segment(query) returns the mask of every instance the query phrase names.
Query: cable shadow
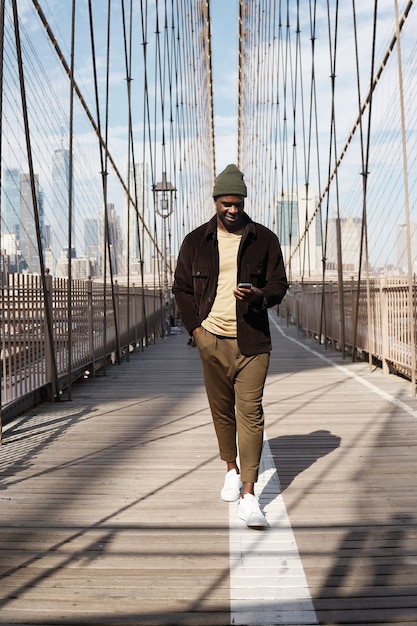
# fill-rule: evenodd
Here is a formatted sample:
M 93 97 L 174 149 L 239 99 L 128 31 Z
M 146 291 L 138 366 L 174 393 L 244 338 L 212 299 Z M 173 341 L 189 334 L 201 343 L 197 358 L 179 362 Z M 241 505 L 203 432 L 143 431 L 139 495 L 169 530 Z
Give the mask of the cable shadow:
M 52 546 L 48 549 L 48 553 L 54 553 L 58 554 L 63 547 L 69 545 L 77 539 L 88 534 L 94 530 L 103 530 L 107 539 L 103 539 L 98 543 L 107 544 L 109 536 L 113 536 L 115 531 L 111 531 L 110 535 L 106 532 L 106 528 L 123 513 L 133 508 L 138 504 L 159 493 L 196 471 L 209 465 L 217 456 L 205 460 L 189 470 L 185 471 L 166 482 L 162 485 L 135 499 L 124 506 L 113 511 L 95 522 L 94 524 L 76 529 L 61 541 Z M 71 555 L 65 559 L 55 567 L 47 569 L 40 574 L 34 577 L 19 588 L 14 588 L 11 594 L 7 594 L 0 599 L 0 607 L 3 607 L 20 596 L 28 588 L 32 588 L 41 582 L 50 578 L 58 571 L 63 569 L 69 565 L 73 560 L 75 556 Z M 44 552 L 40 551 L 37 555 L 30 557 L 17 565 L 13 565 L 9 569 L 2 572 L 1 577 L 3 581 L 8 577 L 31 566 L 40 561 L 45 557 Z M 77 559 L 84 553 L 91 557 L 88 549 L 77 553 Z M 94 541 L 94 545 L 97 545 L 98 541 Z
M 77 468 L 73 475 L 73 487 L 68 495 L 68 503 L 64 503 L 58 498 L 65 520 L 65 507 L 81 497 L 94 480 L 102 480 L 102 468 L 116 473 L 128 451 L 138 449 L 138 458 L 145 453 L 147 445 L 160 441 L 165 441 L 212 426 L 211 419 L 205 417 L 206 401 L 195 410 L 188 404 L 186 398 L 202 385 L 200 369 L 193 366 L 188 353 L 187 369 L 193 368 L 179 390 L 177 381 L 164 375 L 179 361 L 183 364 L 183 354 L 190 349 L 186 346 L 178 353 L 169 353 L 167 358 L 165 345 L 151 349 L 148 358 L 138 355 L 136 368 L 138 384 L 134 378 L 120 383 L 125 375 L 123 365 L 113 370 L 106 380 L 90 381 L 89 388 L 91 401 L 71 404 L 38 406 L 32 414 L 7 428 L 5 455 L 2 466 L 5 489 L 10 489 L 10 501 L 14 496 L 13 488 L 19 483 L 54 474 L 63 469 Z M 210 453 L 189 467 L 189 463 L 178 472 L 173 470 L 160 484 L 137 497 L 125 496 L 130 501 L 124 506 L 117 506 L 94 523 L 62 523 L 58 514 L 55 530 L 66 535 L 56 542 L 52 540 L 45 553 L 41 546 L 22 560 L 23 553 L 13 554 L 1 573 L 2 582 L 16 575 L 17 584 L 3 590 L 0 605 L 5 607 L 21 598 L 27 590 L 39 587 L 67 568 L 84 559 L 88 562 L 96 544 L 90 543 L 85 550 L 71 552 L 71 547 L 91 532 L 99 532 L 100 544 L 107 545 L 119 531 L 117 522 L 119 517 L 150 498 L 161 494 L 163 490 L 174 486 L 194 473 L 206 468 L 219 457 L 217 451 L 212 457 Z M 66 435 L 79 437 L 82 444 L 82 431 L 71 433 L 72 428 L 82 422 L 87 424 L 97 418 L 97 429 L 105 431 L 107 423 L 112 426 L 111 437 L 104 436 L 95 449 L 88 445 L 88 453 L 74 446 L 74 454 L 57 456 L 47 466 L 36 458 Z M 5 517 L 4 525 L 8 534 L 7 541 L 1 549 L 7 550 L 9 545 L 21 546 L 20 519 L 13 519 L 14 506 Z M 31 538 L 41 534 L 43 520 L 48 519 L 51 503 L 49 495 L 44 501 L 40 495 L 41 506 L 37 507 L 36 518 L 31 526 Z M 109 410 L 101 394 L 104 385 L 110 402 L 121 397 L 116 409 Z M 201 593 L 201 605 L 209 597 L 219 584 L 219 579 Z M 41 563 L 46 554 L 54 556 L 58 562 L 50 567 L 42 568 Z M 161 364 L 158 379 L 153 371 L 157 358 Z M 181 399 L 181 411 L 176 410 L 175 398 Z M 214 530 L 227 533 L 227 528 L 216 525 Z M 228 568 L 221 571 L 221 581 L 228 573 Z M 33 576 L 25 577 L 29 569 L 33 567 Z M 114 387 L 114 397 L 108 391 L 110 386 Z M 196 598 L 196 606 L 200 608 L 200 599 Z M 206 528 L 206 532 L 213 533 L 213 528 Z M 172 534 L 174 525 L 167 530 Z M 95 397 L 102 398 L 96 404 Z M 141 400 L 132 402 L 133 397 Z M 156 400 L 155 406 L 148 405 Z M 106 552 L 100 549 L 100 556 Z
M 331 554 L 333 562 L 320 589 L 313 599 L 316 612 L 322 626 L 336 626 L 344 624 L 417 623 L 417 587 L 409 584 L 415 579 L 415 563 L 410 552 L 410 538 L 415 537 L 417 521 L 413 515 L 406 513 L 397 513 L 378 523 L 370 523 L 366 521 L 348 530 L 342 539 L 335 554 Z
M 137 442 L 130 437 L 127 437 L 116 442 L 102 447 L 96 451 L 81 455 L 73 458 L 69 461 L 65 461 L 43 470 L 37 471 L 23 477 L 18 477 L 11 480 L 9 475 L 14 472 L 18 474 L 19 471 L 27 470 L 30 466 L 30 459 L 33 457 L 32 450 L 36 451 L 41 450 L 58 437 L 65 432 L 77 421 L 83 417 L 84 413 L 91 413 L 87 410 L 73 415 L 73 419 L 69 421 L 65 421 L 59 429 L 52 428 L 52 432 L 35 447 L 31 449 L 27 463 L 22 464 L 21 459 L 19 459 L 19 463 L 15 465 L 9 465 L 8 470 L 3 472 L 0 468 L 0 489 L 5 489 L 18 483 L 53 474 L 63 469 L 80 465 L 84 463 L 89 462 L 113 451 L 117 453 L 121 451 L 125 452 L 130 449 L 137 448 Z M 211 418 L 209 421 L 179 430 L 174 433 L 158 435 L 148 438 L 144 437 L 141 445 L 142 447 L 165 439 L 177 437 L 183 434 L 204 428 L 212 425 Z M 192 416 L 203 412 L 204 410 L 186 414 L 178 418 L 160 424 L 152 425 L 148 432 L 153 433 L 159 429 L 187 419 Z M 96 416 L 103 416 L 114 411 L 107 412 L 97 412 Z M 48 423 L 48 431 L 53 422 L 60 422 L 62 420 L 54 420 Z M 7 479 L 7 484 L 3 485 L 1 481 L 2 476 Z M 33 430 L 31 440 L 36 436 L 36 431 Z M 85 419 L 92 419 L 91 415 Z M 22 439 L 18 439 L 20 444 Z M 26 434 L 25 438 L 30 436 Z

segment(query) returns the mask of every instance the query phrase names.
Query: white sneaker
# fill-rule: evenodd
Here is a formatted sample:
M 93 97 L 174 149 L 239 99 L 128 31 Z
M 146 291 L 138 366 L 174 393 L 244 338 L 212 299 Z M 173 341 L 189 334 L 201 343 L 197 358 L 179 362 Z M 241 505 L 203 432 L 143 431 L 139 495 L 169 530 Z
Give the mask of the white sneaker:
M 247 527 L 260 528 L 264 528 L 268 527 L 268 523 L 259 506 L 258 499 L 254 496 L 252 494 L 246 493 L 244 497 L 239 500 L 238 510 L 240 519 L 245 520 Z
M 220 494 L 222 500 L 226 501 L 231 502 L 235 501 L 239 499 L 242 486 L 242 483 L 239 475 L 236 471 L 236 469 L 233 469 L 226 473 L 223 487 Z

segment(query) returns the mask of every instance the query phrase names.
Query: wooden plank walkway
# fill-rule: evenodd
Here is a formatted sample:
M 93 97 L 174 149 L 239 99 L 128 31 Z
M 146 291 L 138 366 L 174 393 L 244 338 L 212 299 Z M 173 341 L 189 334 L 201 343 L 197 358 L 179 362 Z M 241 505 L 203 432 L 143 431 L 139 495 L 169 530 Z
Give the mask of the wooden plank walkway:
M 264 625 L 417 624 L 417 401 L 411 397 L 409 382 L 371 370 L 366 363 L 354 363 L 302 337 L 295 327 L 282 326 L 272 314 L 274 348 L 265 393 L 266 432 L 262 476 L 257 490 L 272 527 L 264 532 L 250 530 L 236 520 L 236 504 L 226 504 L 219 499 L 224 469 L 220 462 L 204 390 L 197 351 L 188 347 L 186 335 L 173 335 L 141 352 L 130 354 L 130 362 L 108 367 L 106 375 L 75 385 L 72 402 L 38 406 L 5 428 L 5 441 L 0 450 L 0 624 L 40 625 L 157 625 L 212 626 L 228 624 Z

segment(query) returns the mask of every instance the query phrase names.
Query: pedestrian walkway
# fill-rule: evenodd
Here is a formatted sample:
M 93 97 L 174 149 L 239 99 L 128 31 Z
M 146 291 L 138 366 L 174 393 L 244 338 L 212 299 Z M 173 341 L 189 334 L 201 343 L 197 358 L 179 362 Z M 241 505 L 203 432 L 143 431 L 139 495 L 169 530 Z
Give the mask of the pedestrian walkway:
M 219 496 L 225 470 L 219 456 L 202 380 L 198 352 L 187 345 L 186 334 L 174 334 L 141 352 L 131 353 L 129 362 L 107 367 L 106 375 L 80 382 L 73 387 L 72 401 L 40 405 L 6 427 L 0 454 L 0 624 L 39 625 L 176 625 L 180 626 L 259 625 L 417 624 L 417 400 L 411 397 L 409 382 L 371 370 L 367 363 L 354 363 L 306 338 L 293 326 L 287 327 L 272 313 L 273 352 L 265 391 L 266 437 L 257 492 L 271 527 L 265 531 L 249 530 L 236 515 L 236 503 L 225 504 Z

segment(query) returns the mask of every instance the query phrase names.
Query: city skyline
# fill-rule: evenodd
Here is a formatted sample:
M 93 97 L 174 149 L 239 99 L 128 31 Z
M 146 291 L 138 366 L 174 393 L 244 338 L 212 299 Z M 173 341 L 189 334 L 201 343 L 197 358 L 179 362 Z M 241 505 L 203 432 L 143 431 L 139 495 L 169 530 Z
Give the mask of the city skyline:
M 150 238 L 145 233 L 134 209 L 130 212 L 130 226 L 127 222 L 127 199 L 126 195 L 121 207 L 116 207 L 114 203 L 108 202 L 106 211 L 108 244 L 105 243 L 104 209 L 98 207 L 95 216 L 82 218 L 75 210 L 72 221 L 73 237 L 70 255 L 72 259 L 90 259 L 90 271 L 82 273 L 89 275 L 103 275 L 104 251 L 106 247 L 111 254 L 112 272 L 116 275 L 126 275 L 127 249 L 127 229 L 131 228 L 131 273 L 141 274 L 143 263 L 148 274 L 152 271 L 152 254 Z M 9 271 L 27 271 L 31 273 L 40 273 L 39 255 L 36 245 L 36 231 L 30 181 L 30 175 L 15 167 L 11 168 L 6 166 L 3 170 L 2 204 L 5 208 L 2 217 L 1 246 L 7 253 Z M 42 244 L 45 266 L 52 275 L 68 276 L 68 246 L 66 238 L 68 234 L 68 219 L 69 189 L 68 166 L 69 152 L 62 147 L 54 151 L 51 163 L 51 197 L 48 204 L 51 210 L 47 220 L 45 214 L 45 197 L 38 174 L 34 173 L 35 191 L 39 212 Z M 147 176 L 148 164 L 136 164 L 136 173 L 131 182 L 135 182 L 137 188 L 135 193 L 131 192 L 133 198 L 137 197 L 140 215 L 148 220 L 147 226 L 150 227 L 149 219 L 150 209 L 149 205 L 150 191 L 146 186 L 150 184 Z M 76 206 L 76 193 L 74 193 L 74 205 Z
M 36 240 L 36 232 L 29 175 L 16 168 L 5 168 L 3 173 L 4 184 L 2 194 L 2 202 L 4 209 L 2 235 L 2 246 L 10 258 L 8 264 L 10 271 L 38 273 L 40 269 Z M 303 200 L 304 191 L 300 189 L 298 194 L 288 194 L 276 201 L 276 223 L 285 259 L 289 257 L 294 241 L 298 240 L 306 221 L 311 219 L 317 199 L 311 189 L 308 201 Z M 77 277 L 99 276 L 103 274 L 104 240 L 104 220 L 103 211 L 99 209 L 95 217 L 84 217 L 80 229 L 79 217 L 73 221 L 83 233 L 79 251 L 73 246 L 70 258 L 79 260 L 80 269 L 75 272 Z M 68 250 L 65 242 L 54 254 L 51 244 L 55 236 L 54 229 L 46 220 L 44 208 L 45 197 L 39 176 L 35 174 L 35 188 L 38 200 L 38 209 L 46 267 L 52 274 L 64 277 L 68 275 Z M 127 270 L 127 197 L 121 215 L 114 203 L 108 203 L 107 210 L 109 244 L 112 252 L 112 272 L 116 275 L 125 275 Z M 291 271 L 295 275 L 316 276 L 322 269 L 322 245 L 319 220 L 313 217 L 315 227 L 309 229 L 309 241 L 302 245 L 292 262 Z M 135 211 L 131 211 L 131 234 L 130 273 L 140 275 L 142 263 L 146 274 L 155 271 L 150 240 L 145 237 Z M 344 256 L 343 271 L 358 272 L 361 223 L 356 217 L 348 216 L 340 219 Z M 67 206 L 68 181 L 65 175 L 68 153 L 62 147 L 53 154 L 60 157 L 63 168 L 60 172 L 54 160 L 50 170 L 56 172 L 54 197 L 58 204 L 55 211 L 56 222 L 66 223 L 68 215 Z M 136 181 L 138 198 L 142 197 L 143 206 L 139 203 L 139 211 L 142 217 L 150 215 L 147 164 L 136 164 L 136 173 L 131 182 Z M 330 270 L 337 270 L 337 235 L 336 218 L 329 218 L 326 252 L 326 267 Z M 397 243 L 394 267 L 404 274 L 406 263 L 406 224 L 396 224 Z M 412 224 L 412 254 L 417 255 L 417 224 Z

